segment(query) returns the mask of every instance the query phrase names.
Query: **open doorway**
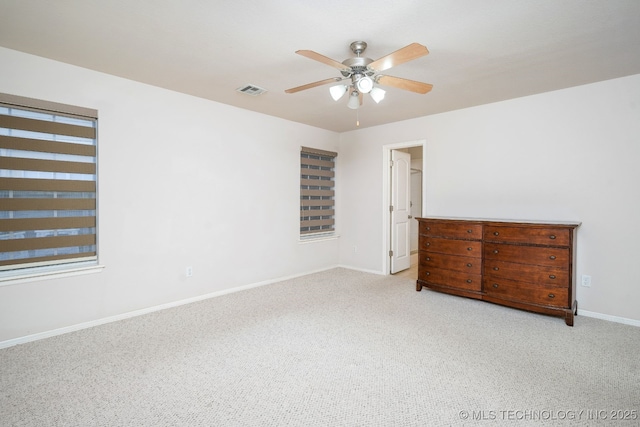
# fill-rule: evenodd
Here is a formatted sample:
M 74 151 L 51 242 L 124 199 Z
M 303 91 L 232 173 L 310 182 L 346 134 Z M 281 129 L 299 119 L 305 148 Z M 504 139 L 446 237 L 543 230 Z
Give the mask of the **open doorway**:
M 383 225 L 384 241 L 383 268 L 386 273 L 411 277 L 417 279 L 418 249 L 418 224 L 415 218 L 421 216 L 425 210 L 426 199 L 423 189 L 425 188 L 424 159 L 425 140 L 419 140 L 383 146 L 383 156 L 385 168 L 383 184 Z M 400 179 L 393 170 L 392 159 L 400 153 L 407 153 L 410 158 L 410 167 L 407 172 L 408 186 L 406 190 L 409 201 L 409 211 L 405 213 L 402 209 L 396 209 L 394 202 L 398 204 L 403 197 L 398 198 L 394 191 L 404 191 L 402 186 L 398 187 L 393 179 Z M 397 220 L 394 216 L 399 212 L 409 217 L 409 229 L 408 242 L 404 242 L 403 229 L 396 224 Z M 411 260 L 410 264 L 394 258 L 394 249 L 402 249 L 398 252 L 403 256 L 409 251 Z

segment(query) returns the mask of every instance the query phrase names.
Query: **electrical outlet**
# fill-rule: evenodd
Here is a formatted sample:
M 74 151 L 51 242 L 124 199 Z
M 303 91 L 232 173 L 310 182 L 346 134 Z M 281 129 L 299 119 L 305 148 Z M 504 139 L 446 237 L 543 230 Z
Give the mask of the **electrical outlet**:
M 589 275 L 582 275 L 581 281 L 581 285 L 585 287 L 591 287 L 591 276 Z
M 191 266 L 187 266 L 189 267 L 186 267 L 185 274 L 186 277 L 192 277 L 193 275 L 193 268 Z

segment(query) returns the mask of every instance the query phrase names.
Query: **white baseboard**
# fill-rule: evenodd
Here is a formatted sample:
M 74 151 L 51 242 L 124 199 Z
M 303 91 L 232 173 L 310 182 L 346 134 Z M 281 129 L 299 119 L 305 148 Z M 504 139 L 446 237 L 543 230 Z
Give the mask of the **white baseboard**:
M 600 319 L 618 323 L 630 325 L 640 327 L 640 320 L 631 319 L 594 312 L 582 310 L 578 309 L 578 315 Z
M 291 275 L 227 289 L 181 300 L 107 317 L 65 327 L 7 340 L 0 342 L 0 349 L 56 336 L 109 323 L 147 314 L 158 311 L 204 300 L 275 283 L 329 270 L 335 268 L 341 268 L 379 275 L 385 275 L 380 271 L 357 268 L 345 265 L 335 265 L 328 267 L 312 271 Z M 578 315 L 579 315 L 640 327 L 640 321 L 626 318 L 598 313 L 578 309 Z
M 236 287 L 168 303 L 107 317 L 65 327 L 16 338 L 0 342 L 0 349 L 6 348 L 76 331 L 93 327 L 130 318 L 143 315 L 162 310 L 196 302 L 237 292 L 271 284 L 332 269 L 339 267 L 335 265 L 329 267 L 312 271 L 277 278 Z
M 381 275 L 386 275 L 381 271 L 380 271 L 358 268 L 346 265 L 339 265 L 336 267 L 357 271 L 374 274 Z

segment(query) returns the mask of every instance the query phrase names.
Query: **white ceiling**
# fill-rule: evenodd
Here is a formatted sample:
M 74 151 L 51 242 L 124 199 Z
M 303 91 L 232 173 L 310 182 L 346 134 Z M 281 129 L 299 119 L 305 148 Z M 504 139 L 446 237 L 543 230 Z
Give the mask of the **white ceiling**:
M 21 51 L 322 128 L 340 132 L 356 129 L 356 112 L 347 108 L 345 98 L 335 103 L 329 95 L 327 85 L 287 95 L 285 89 L 341 75 L 337 69 L 295 54 L 296 50 L 309 49 L 341 62 L 352 55 L 348 44 L 361 39 L 369 45 L 364 55 L 374 60 L 416 41 L 428 47 L 431 54 L 388 70 L 385 74 L 434 84 L 432 92 L 423 95 L 388 87 L 386 98 L 378 105 L 367 97 L 358 112 L 361 128 L 640 73 L 640 0 L 632 0 L 296 0 L 117 0 L 99 1 L 77 0 L 0 0 L 0 46 Z M 265 88 L 268 92 L 256 98 L 235 91 L 248 83 Z

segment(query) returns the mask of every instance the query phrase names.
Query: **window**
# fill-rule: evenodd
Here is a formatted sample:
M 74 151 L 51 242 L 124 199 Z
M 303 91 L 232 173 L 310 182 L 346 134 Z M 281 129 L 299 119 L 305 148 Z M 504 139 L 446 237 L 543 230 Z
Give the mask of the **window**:
M 97 112 L 93 110 L 8 95 L 0 94 L 0 277 L 35 271 L 27 269 L 57 266 L 66 267 L 97 263 L 96 183 L 97 171 Z
M 301 148 L 301 181 L 300 212 L 300 235 L 307 237 L 321 233 L 333 233 L 335 229 L 335 160 L 337 153 L 305 147 Z

